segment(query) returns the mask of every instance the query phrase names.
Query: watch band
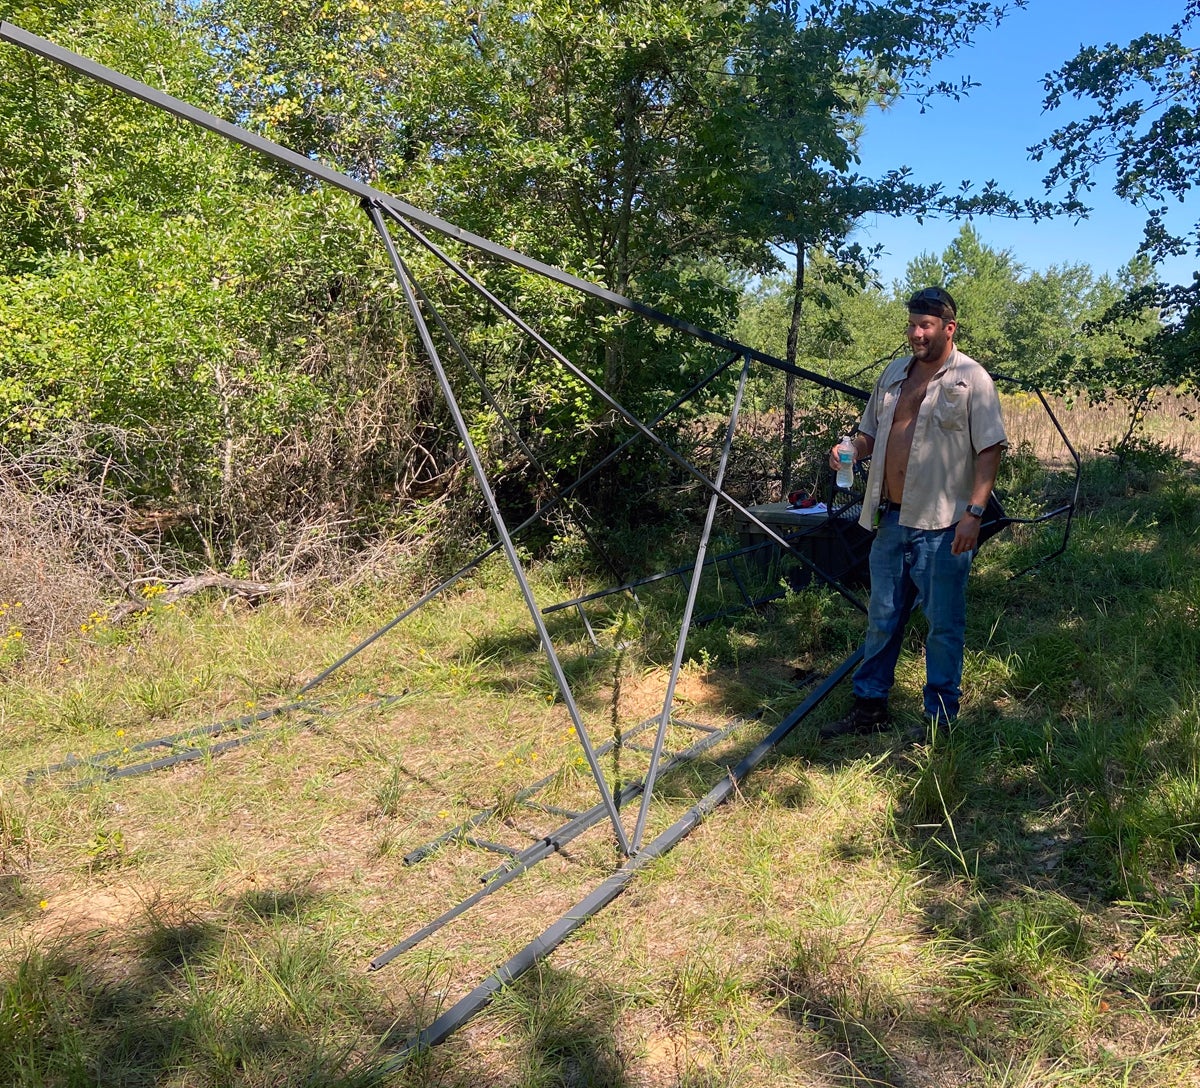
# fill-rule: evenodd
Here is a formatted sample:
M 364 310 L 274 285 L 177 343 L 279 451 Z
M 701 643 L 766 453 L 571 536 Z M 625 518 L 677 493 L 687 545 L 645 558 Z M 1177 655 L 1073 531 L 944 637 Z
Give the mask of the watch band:
M 965 507 L 965 513 L 972 515 L 976 517 L 982 518 L 986 511 L 986 507 L 976 504 L 970 504 Z

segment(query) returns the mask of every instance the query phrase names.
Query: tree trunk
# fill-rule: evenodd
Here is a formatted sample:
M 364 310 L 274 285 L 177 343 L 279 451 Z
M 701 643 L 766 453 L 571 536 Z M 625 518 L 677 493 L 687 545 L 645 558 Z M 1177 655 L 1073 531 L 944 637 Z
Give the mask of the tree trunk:
M 619 118 L 622 140 L 621 175 L 621 193 L 614 242 L 614 266 L 611 287 L 617 294 L 628 295 L 630 288 L 630 236 L 633 219 L 633 208 L 641 173 L 641 148 L 642 136 L 639 113 L 638 91 L 631 81 L 623 87 L 620 95 Z M 617 326 L 606 338 L 605 353 L 605 389 L 618 400 L 623 398 L 626 361 L 624 357 L 626 334 L 619 322 Z
M 792 474 L 794 458 L 794 425 L 796 377 L 789 373 L 785 379 L 781 474 L 781 499 L 785 499 L 792 489 Z M 792 309 L 786 345 L 786 362 L 796 366 L 802 312 L 806 248 L 802 242 L 797 242 Z

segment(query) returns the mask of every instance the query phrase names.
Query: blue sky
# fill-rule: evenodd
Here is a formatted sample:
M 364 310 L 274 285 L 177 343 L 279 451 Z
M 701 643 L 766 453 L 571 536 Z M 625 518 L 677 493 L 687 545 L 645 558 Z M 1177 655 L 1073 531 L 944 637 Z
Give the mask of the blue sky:
M 1081 45 L 1124 43 L 1146 31 L 1167 31 L 1182 16 L 1185 0 L 1143 0 L 1135 4 L 1101 0 L 1030 0 L 1027 10 L 1012 12 L 998 28 L 981 32 L 974 47 L 956 54 L 938 66 L 934 77 L 953 81 L 964 75 L 981 84 L 964 99 L 933 101 L 922 116 L 916 102 L 904 102 L 889 110 L 870 113 L 861 146 L 861 172 L 869 176 L 899 165 L 910 165 L 918 182 L 942 181 L 953 191 L 964 178 L 980 184 L 991 177 L 1015 196 L 1044 197 L 1042 181 L 1050 163 L 1031 162 L 1026 149 L 1066 121 L 1087 111 L 1073 102 L 1048 115 L 1042 112 L 1042 76 L 1075 55 Z M 986 244 L 1008 250 L 1029 270 L 1042 270 L 1054 264 L 1087 262 L 1097 274 L 1113 273 L 1133 255 L 1142 235 L 1143 213 L 1112 196 L 1112 177 L 1107 175 L 1084 200 L 1095 209 L 1088 220 L 1059 219 L 1035 224 L 998 219 L 977 219 L 974 224 Z M 852 239 L 865 245 L 882 244 L 885 251 L 876 268 L 885 287 L 903 276 L 907 261 L 923 252 L 940 253 L 961 229 L 959 222 L 881 218 L 868 217 Z M 1170 262 L 1159 270 L 1164 279 L 1190 283 L 1197 260 L 1190 258 Z M 1173 224 L 1193 222 L 1200 217 L 1200 199 L 1194 199 Z

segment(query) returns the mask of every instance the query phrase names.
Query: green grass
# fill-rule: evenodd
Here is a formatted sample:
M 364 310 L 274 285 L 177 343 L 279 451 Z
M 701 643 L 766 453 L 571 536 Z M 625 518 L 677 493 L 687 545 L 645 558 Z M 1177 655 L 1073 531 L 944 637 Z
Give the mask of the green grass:
M 390 632 L 313 692 L 322 708 L 271 719 L 252 743 L 190 762 L 152 774 L 71 788 L 78 775 L 24 779 L 27 770 L 184 731 L 288 701 L 300 684 L 408 604 L 401 594 L 229 611 L 203 601 L 155 610 L 131 629 L 91 628 L 46 668 L 8 661 L 0 696 L 0 1084 L 215 1086 L 773 1085 L 1186 1086 L 1200 1082 L 1200 483 L 1177 468 L 1091 461 L 1068 553 L 1013 581 L 1054 539 L 1048 529 L 1014 529 L 986 545 L 972 580 L 964 711 L 956 725 L 915 747 L 902 733 L 920 720 L 921 631 L 912 632 L 900 668 L 893 732 L 820 745 L 815 726 L 850 701 L 841 689 L 673 852 L 647 866 L 626 892 L 444 1044 L 396 1066 L 401 1046 L 599 883 L 619 861 L 611 829 L 597 827 L 382 970 L 366 973 L 368 960 L 472 893 L 500 858 L 454 840 L 416 867 L 402 858 L 486 807 L 495 811 L 474 833 L 520 850 L 561 820 L 514 803 L 517 791 L 548 775 L 544 804 L 581 809 L 597 799 L 569 719 L 511 579 L 497 563 Z M 764 714 L 704 760 L 667 775 L 649 814 L 648 838 L 675 820 L 805 692 L 795 674 L 825 671 L 855 649 L 863 618 L 836 595 L 809 589 L 691 635 L 675 715 L 714 726 L 761 708 Z M 594 745 L 660 711 L 684 588 L 673 581 L 644 589 L 639 609 L 609 597 L 592 607 L 597 649 L 569 611 L 548 620 Z M 600 760 L 614 787 L 643 773 L 646 753 L 624 744 Z M 1063 485 L 1022 459 L 1007 486 L 1052 497 Z M 580 589 L 534 572 L 539 600 L 560 600 Z M 668 741 L 677 749 L 696 737 L 675 723 Z M 714 578 L 701 607 L 720 605 Z

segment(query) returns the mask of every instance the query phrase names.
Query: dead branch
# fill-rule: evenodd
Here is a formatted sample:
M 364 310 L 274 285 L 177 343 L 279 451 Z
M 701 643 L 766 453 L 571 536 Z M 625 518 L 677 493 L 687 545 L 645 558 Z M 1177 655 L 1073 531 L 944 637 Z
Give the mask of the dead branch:
M 297 587 L 295 582 L 263 583 L 234 578 L 223 574 L 210 573 L 188 577 L 170 586 L 162 592 L 123 602 L 114 607 L 109 615 L 109 622 L 116 625 L 133 615 L 146 610 L 154 603 L 173 603 L 191 595 L 210 589 L 218 589 L 233 597 L 255 602 L 265 597 L 278 596 L 291 592 Z

